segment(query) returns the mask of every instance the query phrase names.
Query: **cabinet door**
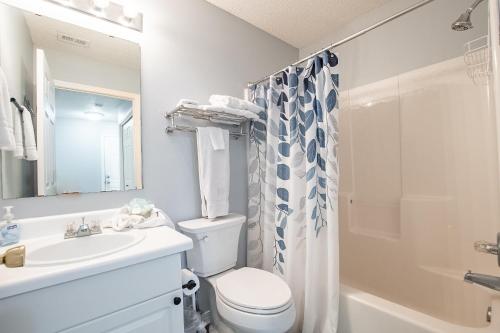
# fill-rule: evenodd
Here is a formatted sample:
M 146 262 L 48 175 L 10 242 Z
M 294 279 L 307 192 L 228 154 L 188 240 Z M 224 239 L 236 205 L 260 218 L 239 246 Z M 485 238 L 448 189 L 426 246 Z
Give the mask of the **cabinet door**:
M 181 333 L 184 331 L 183 324 L 183 303 L 175 304 L 174 299 L 178 297 L 182 300 L 182 291 L 178 290 L 122 310 L 113 313 L 68 329 L 61 332 L 62 333 L 128 333 Z

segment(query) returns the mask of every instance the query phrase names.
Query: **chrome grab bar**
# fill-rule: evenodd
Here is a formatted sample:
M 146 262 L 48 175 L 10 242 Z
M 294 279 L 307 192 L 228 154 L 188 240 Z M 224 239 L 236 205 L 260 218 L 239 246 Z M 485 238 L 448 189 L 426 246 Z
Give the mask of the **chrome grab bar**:
M 476 241 L 474 244 L 474 249 L 479 252 L 494 255 L 498 256 L 497 257 L 498 266 L 500 266 L 500 232 L 498 233 L 497 234 L 497 240 L 496 244 L 494 243 L 490 243 L 486 241 Z
M 476 241 L 474 244 L 474 249 L 479 252 L 485 253 L 487 254 L 498 255 L 500 251 L 498 244 L 490 243 L 486 241 Z

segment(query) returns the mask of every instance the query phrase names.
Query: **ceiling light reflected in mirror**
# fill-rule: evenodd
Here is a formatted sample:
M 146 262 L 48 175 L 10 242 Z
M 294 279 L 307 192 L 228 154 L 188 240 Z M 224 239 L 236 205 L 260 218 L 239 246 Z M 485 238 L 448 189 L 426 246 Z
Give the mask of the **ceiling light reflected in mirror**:
M 94 121 L 98 121 L 104 118 L 104 113 L 99 109 L 102 109 L 102 104 L 97 104 L 96 102 L 93 109 L 85 111 L 84 114 L 87 119 Z

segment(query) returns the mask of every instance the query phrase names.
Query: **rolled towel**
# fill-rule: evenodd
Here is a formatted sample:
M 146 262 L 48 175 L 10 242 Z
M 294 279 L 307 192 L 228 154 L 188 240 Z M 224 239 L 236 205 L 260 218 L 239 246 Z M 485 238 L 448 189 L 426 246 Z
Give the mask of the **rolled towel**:
M 196 106 L 200 104 L 198 101 L 191 99 L 182 99 L 177 103 L 177 107 L 182 106 Z
M 255 113 L 248 110 L 242 109 L 237 109 L 229 107 L 224 106 L 208 105 L 199 105 L 198 108 L 205 111 L 210 111 L 222 113 L 230 114 L 247 118 L 248 119 L 252 119 L 256 120 L 260 117 Z
M 199 102 L 195 100 L 189 99 L 180 99 L 175 108 L 166 112 L 166 115 L 169 115 L 176 112 L 177 111 L 179 107 L 190 108 L 196 108 L 199 104 Z
M 229 107 L 230 108 L 247 110 L 257 114 L 265 110 L 261 107 L 255 104 L 245 100 L 230 96 L 222 95 L 211 95 L 208 102 L 212 105 L 217 106 Z
M 211 120 L 213 123 L 217 123 L 227 125 L 234 125 L 232 126 L 240 125 L 240 122 L 236 121 L 228 120 L 215 119 L 211 119 Z

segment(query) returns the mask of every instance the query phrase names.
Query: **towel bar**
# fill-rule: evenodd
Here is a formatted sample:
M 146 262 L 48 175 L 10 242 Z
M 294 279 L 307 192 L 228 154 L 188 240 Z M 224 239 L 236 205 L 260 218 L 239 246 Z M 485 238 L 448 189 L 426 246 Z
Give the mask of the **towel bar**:
M 12 97 L 11 99 L 10 97 L 10 102 L 14 104 L 18 110 L 18 111 L 22 113 L 24 110 L 22 106 L 18 103 L 16 99 Z M 32 112 L 27 106 L 26 110 L 28 110 L 28 112 L 32 113 Z
M 237 139 L 248 134 L 244 132 L 243 126 L 249 119 L 244 117 L 221 112 L 208 111 L 195 108 L 196 107 L 188 107 L 185 105 L 180 105 L 172 111 L 165 114 L 165 118 L 171 122 L 166 128 L 166 133 L 171 133 L 175 131 L 190 132 L 196 132 L 196 127 L 181 125 L 176 124 L 176 118 L 189 118 L 209 121 L 213 123 L 229 125 L 230 126 L 239 127 L 239 131 L 230 131 L 229 135 Z

